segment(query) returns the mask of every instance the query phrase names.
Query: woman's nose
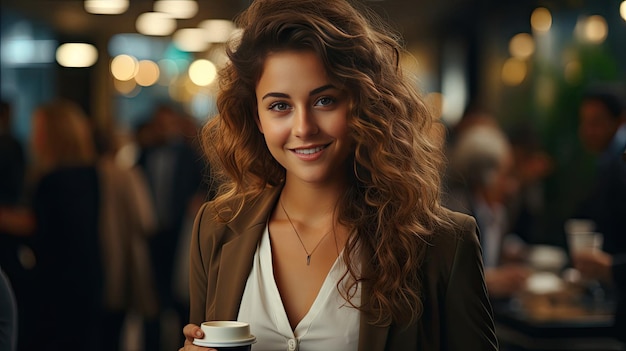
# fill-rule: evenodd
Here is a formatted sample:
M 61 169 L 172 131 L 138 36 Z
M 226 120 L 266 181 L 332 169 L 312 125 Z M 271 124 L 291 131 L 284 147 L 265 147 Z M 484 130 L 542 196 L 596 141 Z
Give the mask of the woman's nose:
M 316 134 L 319 130 L 316 120 L 313 114 L 309 109 L 305 108 L 301 108 L 296 110 L 293 121 L 293 127 L 292 127 L 294 135 L 298 137 L 304 137 Z

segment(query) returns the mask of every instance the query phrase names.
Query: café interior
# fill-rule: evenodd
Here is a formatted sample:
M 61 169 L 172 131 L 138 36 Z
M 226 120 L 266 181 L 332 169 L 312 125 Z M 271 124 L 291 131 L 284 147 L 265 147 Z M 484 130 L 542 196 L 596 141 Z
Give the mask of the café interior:
M 492 302 L 497 333 L 501 350 L 626 350 L 625 345 L 616 339 L 612 330 L 616 300 L 611 286 L 582 277 L 571 265 L 572 232 L 594 233 L 593 223 L 574 217 L 574 207 L 591 185 L 598 156 L 586 150 L 579 138 L 579 106 L 584 93 L 593 87 L 607 87 L 626 95 L 626 0 L 356 0 L 383 17 L 402 38 L 406 51 L 400 65 L 413 78 L 434 117 L 446 127 L 441 142 L 449 142 L 459 126 L 476 116 L 491 120 L 508 136 L 512 146 L 528 146 L 530 174 L 520 184 L 508 206 L 514 211 L 525 204 L 526 216 L 501 239 L 531 272 L 517 291 L 507 297 L 494 296 Z M 82 108 L 96 130 L 113 134 L 119 144 L 117 158 L 132 158 L 137 152 L 137 130 L 146 124 L 158 105 L 172 106 L 197 129 L 216 113 L 217 71 L 226 64 L 225 47 L 239 32 L 233 20 L 252 0 L 1 0 L 1 96 L 11 107 L 10 132 L 28 153 L 31 144 L 33 111 L 41 104 L 57 98 L 71 99 Z M 145 325 L 132 310 L 125 316 L 121 350 L 140 351 L 145 347 L 139 335 Z M 161 349 L 177 349 L 184 317 L 172 318 L 173 313 L 161 316 L 161 325 L 168 325 L 175 335 L 161 335 Z M 177 283 L 184 302 L 185 281 Z M 186 249 L 182 236 L 178 256 Z

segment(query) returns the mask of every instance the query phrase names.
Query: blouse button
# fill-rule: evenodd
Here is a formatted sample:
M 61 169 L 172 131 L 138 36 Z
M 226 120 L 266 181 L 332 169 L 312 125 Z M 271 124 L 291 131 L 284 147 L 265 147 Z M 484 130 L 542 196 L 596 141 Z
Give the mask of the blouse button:
M 297 341 L 294 339 L 289 339 L 287 343 L 289 351 L 293 351 L 297 350 Z

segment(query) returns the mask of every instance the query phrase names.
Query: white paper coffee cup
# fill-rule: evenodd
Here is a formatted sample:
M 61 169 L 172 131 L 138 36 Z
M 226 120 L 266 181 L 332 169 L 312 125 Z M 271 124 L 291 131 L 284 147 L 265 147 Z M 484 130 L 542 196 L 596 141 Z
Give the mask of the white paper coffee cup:
M 217 348 L 221 350 L 249 350 L 251 345 L 256 342 L 256 337 L 250 333 L 250 327 L 248 323 L 236 321 L 208 321 L 202 323 L 200 326 L 204 334 L 204 338 L 196 338 L 193 343 L 198 346 Z

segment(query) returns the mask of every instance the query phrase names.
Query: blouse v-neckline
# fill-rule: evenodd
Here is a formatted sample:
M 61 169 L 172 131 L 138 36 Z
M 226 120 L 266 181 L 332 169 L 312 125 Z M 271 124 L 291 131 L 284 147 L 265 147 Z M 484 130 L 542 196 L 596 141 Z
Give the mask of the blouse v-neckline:
M 272 253 L 268 230 L 266 226 L 254 257 L 253 267 L 244 291 L 238 319 L 243 320 L 245 314 L 252 318 L 257 317 L 263 313 L 267 314 L 268 320 L 263 321 L 267 326 L 255 326 L 254 322 L 250 323 L 252 332 L 261 333 L 265 330 L 273 330 L 285 339 L 299 342 L 302 338 L 306 339 L 310 331 L 335 334 L 339 331 L 343 339 L 350 341 L 349 345 L 353 346 L 355 351 L 358 341 L 360 312 L 345 301 L 337 289 L 336 283 L 341 277 L 345 269 L 341 253 L 334 262 L 309 310 L 292 330 L 274 275 L 272 261 Z M 324 316 L 323 320 L 317 319 L 320 315 Z M 330 312 L 332 318 L 326 318 Z M 255 282 L 255 277 L 258 284 L 250 284 Z
M 269 231 L 266 229 L 259 247 L 259 259 L 261 271 L 261 276 L 267 285 L 269 290 L 273 306 L 280 307 L 275 309 L 277 326 L 282 330 L 291 330 L 291 326 L 274 276 L 271 245 L 269 238 Z M 341 255 L 339 255 L 333 264 L 308 311 L 298 323 L 293 331 L 294 336 L 299 337 L 304 336 L 315 318 L 321 311 L 325 302 L 329 299 L 332 292 L 336 290 L 336 281 L 335 277 L 339 272 L 339 265 Z

